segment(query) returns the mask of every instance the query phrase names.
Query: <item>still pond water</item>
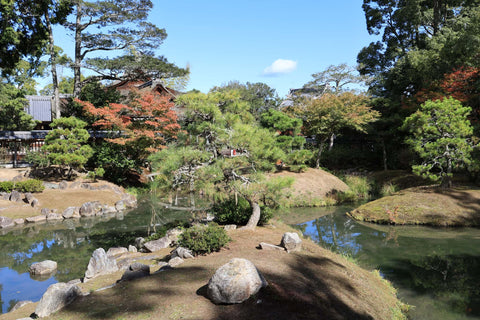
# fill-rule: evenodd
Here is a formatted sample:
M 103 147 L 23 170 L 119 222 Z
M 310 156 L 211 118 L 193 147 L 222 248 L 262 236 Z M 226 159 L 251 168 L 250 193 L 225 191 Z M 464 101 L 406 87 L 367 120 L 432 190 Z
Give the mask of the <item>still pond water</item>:
M 305 210 L 305 216 L 317 216 L 314 220 L 294 225 L 300 230 L 324 247 L 354 259 L 364 268 L 377 269 L 399 289 L 399 296 L 405 302 L 416 306 L 412 312 L 412 319 L 480 319 L 480 229 L 434 229 L 422 227 L 392 227 L 358 223 L 345 216 L 345 212 L 352 208 L 346 207 L 336 207 Z M 108 248 L 117 245 L 129 245 L 136 236 L 146 236 L 151 220 L 152 204 L 147 202 L 140 208 L 126 214 L 75 221 L 71 220 L 56 224 L 33 225 L 22 229 L 13 230 L 0 235 L 0 303 L 4 314 L 18 301 L 25 300 L 38 301 L 48 286 L 56 282 L 64 282 L 83 276 L 91 254 L 98 247 Z M 45 279 L 31 278 L 27 271 L 31 263 L 50 259 L 58 262 L 58 269 L 55 275 Z M 156 212 L 162 214 L 156 222 L 161 224 L 188 217 L 188 213 L 157 208 Z

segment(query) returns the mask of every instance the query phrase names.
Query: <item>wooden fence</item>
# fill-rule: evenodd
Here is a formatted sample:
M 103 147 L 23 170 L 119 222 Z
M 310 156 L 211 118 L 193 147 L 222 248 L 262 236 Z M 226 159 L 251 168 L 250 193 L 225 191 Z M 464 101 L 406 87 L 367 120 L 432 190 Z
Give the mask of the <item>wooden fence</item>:
M 44 143 L 44 139 L 49 130 L 35 130 L 33 131 L 0 131 L 0 166 L 9 166 L 16 167 L 29 165 L 24 159 L 28 152 L 34 152 L 40 150 Z

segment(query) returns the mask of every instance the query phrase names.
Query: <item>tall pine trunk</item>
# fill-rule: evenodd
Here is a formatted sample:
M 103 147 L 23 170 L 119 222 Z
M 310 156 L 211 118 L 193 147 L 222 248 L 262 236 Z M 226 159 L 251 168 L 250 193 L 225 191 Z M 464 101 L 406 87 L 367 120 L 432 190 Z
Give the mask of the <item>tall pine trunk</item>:
M 82 7 L 81 1 L 78 1 L 76 5 L 76 10 L 75 37 L 75 55 L 73 67 L 74 75 L 74 90 L 73 95 L 78 98 L 80 94 L 81 88 L 81 70 L 82 54 L 81 50 L 82 40 L 82 31 L 81 27 Z
M 56 56 L 54 44 L 53 32 L 50 17 L 47 11 L 45 14 L 45 19 L 47 26 L 49 34 L 49 46 L 50 58 L 52 78 L 53 92 L 53 102 L 55 114 L 55 119 L 61 118 L 60 105 L 59 92 L 58 83 L 58 79 L 56 67 Z

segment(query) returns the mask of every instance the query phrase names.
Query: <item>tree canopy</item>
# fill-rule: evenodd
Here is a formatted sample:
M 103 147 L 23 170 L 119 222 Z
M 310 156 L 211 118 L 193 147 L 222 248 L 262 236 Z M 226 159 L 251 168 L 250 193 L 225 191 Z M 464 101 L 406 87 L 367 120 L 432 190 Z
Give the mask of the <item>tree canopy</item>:
M 412 167 L 415 173 L 436 181 L 440 179 L 442 186 L 450 187 L 453 170 L 471 164 L 471 153 L 473 150 L 473 143 L 471 139 L 473 133 L 473 129 L 467 118 L 472 108 L 462 106 L 460 102 L 450 97 L 441 100 L 433 101 L 427 101 L 421 105 L 420 109 L 410 116 L 405 119 L 404 126 L 412 135 L 407 142 L 419 156 L 422 160 L 421 164 Z
M 89 68 L 98 74 L 85 80 L 87 81 L 110 80 L 141 78 L 155 78 L 182 76 L 186 74 L 187 70 L 179 68 L 169 62 L 163 57 L 156 57 L 152 51 L 159 47 L 167 36 L 165 30 L 158 27 L 154 24 L 146 21 L 153 4 L 151 0 L 132 0 L 115 2 L 100 0 L 92 1 L 76 0 L 74 8 L 74 21 L 69 21 L 68 26 L 75 36 L 75 54 L 73 66 L 74 74 L 74 96 L 78 97 L 82 88 L 81 73 L 81 68 Z M 117 52 L 122 50 L 128 54 L 114 58 L 96 57 L 86 57 L 91 54 L 101 52 Z
M 285 153 L 278 147 L 274 133 L 268 129 L 260 127 L 251 113 L 251 106 L 237 90 L 219 90 L 206 94 L 194 92 L 183 95 L 177 100 L 185 109 L 183 123 L 187 134 L 174 145 L 153 155 L 149 158 L 155 171 L 160 173 L 156 178 L 160 185 L 169 186 L 174 190 L 183 189 L 191 192 L 198 190 L 216 199 L 224 199 L 236 195 L 244 198 L 251 206 L 252 214 L 247 226 L 254 229 L 260 218 L 260 203 L 272 205 L 277 204 L 281 197 L 278 191 L 292 183 L 287 179 L 266 179 L 263 172 L 274 170 L 276 161 L 285 157 Z M 236 154 L 231 154 L 234 149 Z

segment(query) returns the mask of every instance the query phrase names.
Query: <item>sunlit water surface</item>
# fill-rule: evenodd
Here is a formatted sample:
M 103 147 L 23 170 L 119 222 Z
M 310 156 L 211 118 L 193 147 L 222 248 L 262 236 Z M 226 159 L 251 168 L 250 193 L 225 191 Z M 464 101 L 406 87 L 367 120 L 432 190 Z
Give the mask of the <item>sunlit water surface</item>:
M 350 207 L 338 207 L 317 209 L 320 217 L 294 226 L 320 245 L 354 259 L 361 266 L 368 269 L 376 269 L 398 289 L 398 294 L 402 301 L 415 306 L 410 313 L 412 319 L 424 320 L 469 319 L 480 319 L 480 228 L 434 228 L 414 226 L 384 226 L 373 224 L 356 222 L 345 215 Z

